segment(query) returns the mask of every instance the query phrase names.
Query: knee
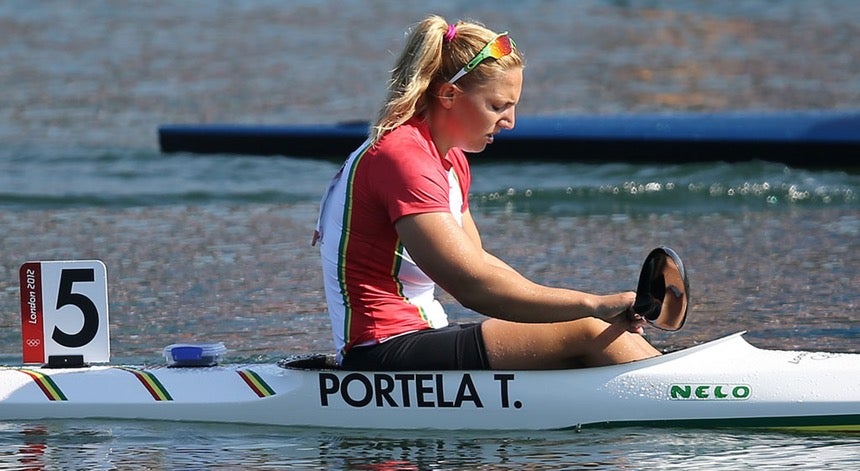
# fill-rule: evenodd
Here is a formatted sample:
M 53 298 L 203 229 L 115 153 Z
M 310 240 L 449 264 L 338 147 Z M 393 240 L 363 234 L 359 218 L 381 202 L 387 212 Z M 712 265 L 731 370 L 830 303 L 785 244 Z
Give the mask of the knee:
M 607 329 L 611 326 L 611 324 L 601 319 L 594 317 L 588 317 L 574 321 L 577 325 L 577 329 L 581 338 L 588 340 L 595 340 L 605 333 Z

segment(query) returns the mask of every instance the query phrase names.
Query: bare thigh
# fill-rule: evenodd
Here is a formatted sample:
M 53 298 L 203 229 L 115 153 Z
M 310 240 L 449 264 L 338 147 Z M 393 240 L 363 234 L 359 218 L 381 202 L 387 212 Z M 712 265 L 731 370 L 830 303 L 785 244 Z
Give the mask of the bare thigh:
M 623 326 L 611 324 L 600 319 L 590 317 L 572 321 L 555 323 L 519 323 L 495 319 L 488 319 L 482 323 L 482 333 L 490 366 L 494 369 L 548 369 L 598 366 L 628 362 L 660 355 L 659 351 L 654 348 L 640 335 L 628 332 Z

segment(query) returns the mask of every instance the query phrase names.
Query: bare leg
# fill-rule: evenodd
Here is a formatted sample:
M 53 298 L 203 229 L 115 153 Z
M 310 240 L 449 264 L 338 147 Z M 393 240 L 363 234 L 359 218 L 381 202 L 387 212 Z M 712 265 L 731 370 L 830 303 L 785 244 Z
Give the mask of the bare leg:
M 556 323 L 517 323 L 490 318 L 482 323 L 482 332 L 490 365 L 494 369 L 547 369 L 598 366 L 623 363 L 655 356 L 661 354 L 640 335 L 628 332 L 624 326 L 610 323 L 596 318 L 585 318 L 573 321 Z

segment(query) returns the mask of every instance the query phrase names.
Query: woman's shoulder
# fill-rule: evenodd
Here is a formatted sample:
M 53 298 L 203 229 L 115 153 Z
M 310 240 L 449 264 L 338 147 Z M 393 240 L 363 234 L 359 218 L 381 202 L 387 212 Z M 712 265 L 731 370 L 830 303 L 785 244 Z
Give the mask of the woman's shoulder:
M 412 119 L 394 129 L 381 138 L 377 146 L 383 149 L 395 149 L 403 145 L 412 147 L 416 147 L 429 150 L 432 142 L 427 125 L 420 121 Z
M 423 129 L 420 123 L 416 124 L 410 121 L 389 132 L 384 136 L 370 149 L 369 153 L 374 156 L 374 160 L 397 161 L 405 160 L 409 162 L 421 161 L 427 159 L 415 159 L 419 154 L 433 157 L 438 155 L 428 133 Z

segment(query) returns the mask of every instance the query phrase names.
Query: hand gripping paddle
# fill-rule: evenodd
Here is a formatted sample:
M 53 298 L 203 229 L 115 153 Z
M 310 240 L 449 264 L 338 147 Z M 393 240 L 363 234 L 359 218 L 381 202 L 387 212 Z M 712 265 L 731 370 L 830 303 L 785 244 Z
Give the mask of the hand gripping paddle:
M 689 287 L 683 263 L 677 253 L 669 247 L 661 246 L 651 251 L 644 262 L 637 287 L 635 301 L 633 307 L 634 312 L 640 315 L 657 328 L 669 331 L 677 331 L 684 325 L 689 305 Z

